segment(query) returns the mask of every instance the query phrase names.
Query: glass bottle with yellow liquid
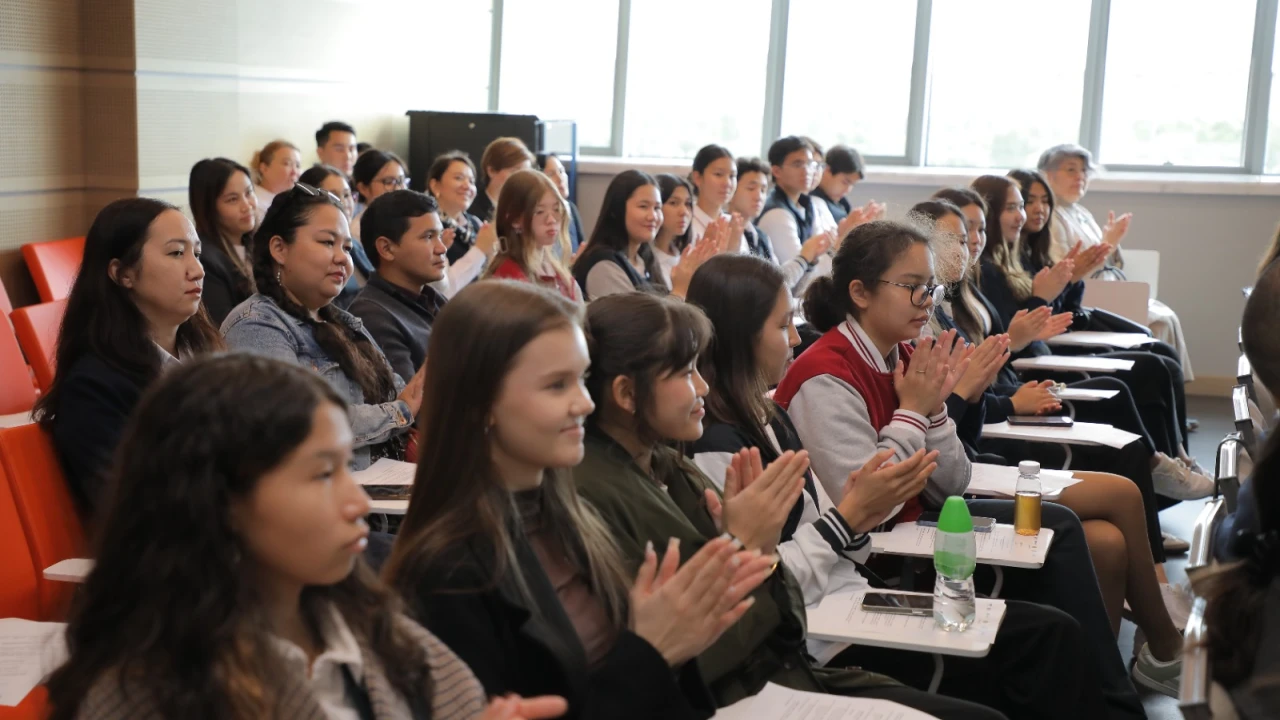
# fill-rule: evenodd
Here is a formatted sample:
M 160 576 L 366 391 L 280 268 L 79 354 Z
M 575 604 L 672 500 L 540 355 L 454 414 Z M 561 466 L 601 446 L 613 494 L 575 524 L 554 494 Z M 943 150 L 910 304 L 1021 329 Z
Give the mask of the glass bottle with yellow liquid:
M 1042 488 L 1040 478 L 1040 463 L 1033 461 L 1021 461 L 1019 465 L 1019 475 L 1015 490 L 1015 514 L 1014 521 L 1015 531 L 1018 535 L 1029 536 L 1037 536 L 1041 528 L 1041 514 Z

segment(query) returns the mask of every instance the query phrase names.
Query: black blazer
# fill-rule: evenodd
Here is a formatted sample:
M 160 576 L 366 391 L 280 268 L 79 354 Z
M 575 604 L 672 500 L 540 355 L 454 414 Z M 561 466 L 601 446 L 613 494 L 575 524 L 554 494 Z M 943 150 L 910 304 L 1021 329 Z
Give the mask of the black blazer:
M 76 361 L 69 370 L 58 378 L 59 400 L 51 430 L 55 449 L 71 489 L 83 509 L 91 513 L 100 503 L 106 479 L 105 475 L 117 446 L 124 426 L 138 401 L 144 386 L 142 381 L 111 366 L 95 354 L 88 354 Z
M 487 581 L 492 574 L 492 562 L 480 543 L 467 543 L 440 560 L 416 593 L 406 598 L 417 619 L 443 641 L 473 670 L 488 694 L 561 695 L 569 701 L 568 718 L 597 719 L 708 718 L 716 708 L 694 660 L 675 672 L 649 643 L 626 629 L 618 633 L 616 644 L 599 666 L 589 671 L 585 651 L 534 551 L 517 529 L 512 535 L 517 562 L 522 568 L 534 607 L 529 605 L 509 572 L 494 587 Z
M 205 272 L 203 287 L 202 300 L 208 314 L 215 328 L 219 328 L 227 315 L 238 305 L 248 299 L 251 293 L 247 291 L 247 287 L 241 289 L 242 282 L 232 259 L 227 256 L 219 246 L 213 243 L 203 244 L 201 262 Z
M 476 217 L 483 223 L 492 221 L 495 208 L 493 203 L 485 191 L 482 190 L 477 193 L 477 196 L 468 210 L 468 213 Z

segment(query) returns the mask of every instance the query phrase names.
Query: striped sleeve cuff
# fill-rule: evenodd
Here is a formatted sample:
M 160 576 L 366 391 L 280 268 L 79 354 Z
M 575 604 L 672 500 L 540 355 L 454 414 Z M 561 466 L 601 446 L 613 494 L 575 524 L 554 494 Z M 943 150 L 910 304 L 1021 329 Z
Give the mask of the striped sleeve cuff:
M 896 423 L 908 427 L 913 428 L 922 433 L 926 433 L 929 426 L 929 420 L 917 413 L 912 411 L 901 409 L 897 409 L 893 414 L 890 424 Z
M 949 413 L 946 405 L 944 402 L 942 409 L 939 413 L 928 418 L 929 425 L 928 426 L 929 429 L 935 429 L 946 424 L 949 418 Z
M 869 535 L 855 533 L 835 507 L 831 507 L 814 524 L 819 533 L 827 542 L 836 553 L 840 554 L 858 550 L 865 546 L 870 540 Z

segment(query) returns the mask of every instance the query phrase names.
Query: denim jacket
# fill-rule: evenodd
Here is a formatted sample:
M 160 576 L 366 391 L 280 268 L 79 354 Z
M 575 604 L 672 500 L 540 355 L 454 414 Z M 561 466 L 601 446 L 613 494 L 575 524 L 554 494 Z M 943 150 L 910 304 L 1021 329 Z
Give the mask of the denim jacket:
M 356 469 L 364 469 L 370 465 L 370 447 L 409 431 L 414 417 L 408 405 L 400 400 L 376 404 L 366 404 L 362 389 L 318 343 L 311 328 L 279 307 L 272 299 L 261 294 L 254 294 L 230 312 L 221 328 L 229 349 L 255 353 L 309 367 L 328 381 L 350 403 L 350 415 L 354 440 Z M 358 318 L 334 307 L 338 320 L 375 343 Z M 397 391 L 403 388 L 405 382 L 395 374 L 395 384 Z

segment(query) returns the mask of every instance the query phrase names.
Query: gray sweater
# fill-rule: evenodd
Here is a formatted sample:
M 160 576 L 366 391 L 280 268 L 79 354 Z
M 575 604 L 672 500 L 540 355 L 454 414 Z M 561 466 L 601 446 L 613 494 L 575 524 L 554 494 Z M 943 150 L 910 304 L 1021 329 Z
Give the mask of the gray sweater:
M 920 449 L 939 451 L 938 467 L 927 483 L 921 499 L 927 506 L 938 507 L 948 496 L 962 494 L 969 484 L 971 465 L 957 436 L 954 422 L 949 418 L 944 407 L 937 415 L 926 418 L 909 410 L 897 409 L 886 427 L 873 427 L 866 403 L 859 392 L 843 380 L 824 373 L 804 382 L 791 400 L 787 411 L 811 460 L 811 466 L 831 498 L 842 497 L 847 477 L 882 449 L 893 449 L 892 462 L 904 460 Z M 870 339 L 855 321 L 851 320 L 838 331 L 856 348 L 858 357 L 880 373 L 891 373 L 898 362 L 897 347 L 885 358 L 877 357 Z M 885 520 L 897 515 L 898 507 Z

